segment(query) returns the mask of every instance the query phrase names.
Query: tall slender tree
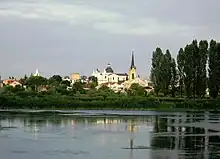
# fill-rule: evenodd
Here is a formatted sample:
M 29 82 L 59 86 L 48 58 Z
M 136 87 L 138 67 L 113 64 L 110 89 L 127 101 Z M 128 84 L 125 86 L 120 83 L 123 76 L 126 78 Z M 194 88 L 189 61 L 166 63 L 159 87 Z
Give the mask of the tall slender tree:
M 217 62 L 216 60 L 217 66 L 217 74 L 216 77 L 217 75 L 217 80 L 218 90 L 219 92 L 220 86 L 220 43 L 217 43 L 216 46 L 216 58 Z
M 179 77 L 179 85 L 180 95 L 182 98 L 183 93 L 184 79 L 185 75 L 184 77 L 184 52 L 183 48 L 180 48 L 180 49 L 177 56 L 178 71 Z
M 153 53 L 152 57 L 152 61 L 151 76 L 150 75 L 151 79 L 151 80 L 153 84 L 155 93 L 156 93 L 157 96 L 159 92 L 160 91 L 162 86 L 161 85 L 161 78 L 162 80 L 161 71 L 161 63 L 163 55 L 162 50 L 160 48 L 156 48 L 156 49 Z
M 194 67 L 193 51 L 191 50 L 193 49 L 192 45 L 186 45 L 186 47 L 184 49 L 184 67 L 183 69 L 185 77 L 184 78 L 185 92 L 187 97 L 191 97 L 193 91 L 194 73 L 195 72 L 193 67 Z
M 171 60 L 171 79 L 170 83 L 171 87 L 171 93 L 172 97 L 175 97 L 176 93 L 176 87 L 178 83 L 178 79 L 179 79 L 178 73 L 175 60 L 173 57 Z
M 161 69 L 162 82 L 161 80 L 162 84 L 162 92 L 165 94 L 163 95 L 167 95 L 168 94 L 171 78 L 171 62 L 172 60 L 171 55 L 169 50 L 166 50 L 166 53 L 163 55 L 161 65 L 160 71 Z
M 209 62 L 208 61 L 209 65 L 208 71 L 209 73 L 209 77 L 208 84 L 209 90 L 209 94 L 212 98 L 216 98 L 218 94 L 218 89 L 217 68 L 217 54 L 216 45 L 216 41 L 212 40 L 211 39 L 209 46 L 209 50 L 208 54 L 209 54 L 208 58 Z
M 192 73 L 192 93 L 194 94 L 192 94 L 194 98 L 195 98 L 197 91 L 197 87 L 199 87 L 198 79 L 199 80 L 200 80 L 198 75 L 200 68 L 200 62 L 201 56 L 200 58 L 199 50 L 197 42 L 197 40 L 193 40 L 191 45 L 192 49 L 191 48 L 192 60 L 191 58 L 192 65 L 191 69 Z
M 196 64 L 197 69 L 196 76 L 196 92 L 197 96 L 202 97 L 205 95 L 207 86 L 207 77 L 206 68 L 208 53 L 208 42 L 205 40 L 201 40 L 199 43 L 199 54 L 196 59 L 196 62 L 197 66 Z

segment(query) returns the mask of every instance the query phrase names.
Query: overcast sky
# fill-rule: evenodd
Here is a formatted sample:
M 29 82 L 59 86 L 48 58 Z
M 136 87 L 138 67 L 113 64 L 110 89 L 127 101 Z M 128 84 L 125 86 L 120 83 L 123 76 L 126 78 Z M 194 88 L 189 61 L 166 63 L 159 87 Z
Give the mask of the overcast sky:
M 35 71 L 37 67 L 44 76 L 50 76 L 54 74 L 69 75 L 73 72 L 78 72 L 81 74 L 90 75 L 94 69 L 99 68 L 103 70 L 110 61 L 115 72 L 127 72 L 130 65 L 132 48 L 135 52 L 135 61 L 138 73 L 143 77 L 149 76 L 152 52 L 156 47 L 160 47 L 164 50 L 169 48 L 175 58 L 179 48 L 190 42 L 195 38 L 199 40 L 204 39 L 209 40 L 213 38 L 219 41 L 220 37 L 219 27 L 220 29 L 220 12 L 219 8 L 220 4 L 219 0 L 136 0 L 0 0 L 0 73 L 5 79 L 9 76 L 16 76 L 20 77 Z

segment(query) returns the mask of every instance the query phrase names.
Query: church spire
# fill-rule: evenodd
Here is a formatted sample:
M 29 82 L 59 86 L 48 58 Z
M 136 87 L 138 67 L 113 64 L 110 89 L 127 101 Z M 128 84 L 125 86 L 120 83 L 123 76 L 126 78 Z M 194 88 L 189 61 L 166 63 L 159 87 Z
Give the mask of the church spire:
M 134 61 L 134 51 L 132 51 L 132 54 L 131 65 L 130 69 L 132 69 L 132 68 L 136 69 Z
M 134 60 L 134 52 L 132 49 L 132 54 L 131 65 L 129 71 L 129 79 L 130 81 L 135 80 L 137 76 L 135 63 Z

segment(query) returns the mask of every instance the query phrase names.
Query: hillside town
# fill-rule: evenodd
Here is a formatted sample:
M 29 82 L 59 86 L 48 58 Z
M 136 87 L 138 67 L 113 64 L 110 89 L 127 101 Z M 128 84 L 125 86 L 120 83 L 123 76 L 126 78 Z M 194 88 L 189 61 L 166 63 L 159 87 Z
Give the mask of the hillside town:
M 149 92 L 154 89 L 153 88 L 152 82 L 148 79 L 141 78 L 137 73 L 137 69 L 135 65 L 135 60 L 134 51 L 132 51 L 130 66 L 128 69 L 128 72 L 115 72 L 112 67 L 111 64 L 107 64 L 106 68 L 104 68 L 102 72 L 100 69 L 93 70 L 91 74 L 92 75 L 88 77 L 83 75 L 80 75 L 80 73 L 73 73 L 69 76 L 66 76 L 62 77 L 62 81 L 66 81 L 70 82 L 70 86 L 66 88 L 71 90 L 71 86 L 76 82 L 80 82 L 85 83 L 85 88 L 83 89 L 91 89 L 88 86 L 91 81 L 91 79 L 95 79 L 97 82 L 97 84 L 95 88 L 98 89 L 102 87 L 102 86 L 106 86 L 115 92 L 124 92 L 131 87 L 131 85 L 135 83 L 143 87 L 144 87 L 147 92 Z M 1 79 L 1 75 L 0 77 L 0 87 L 7 86 L 15 87 L 18 86 L 27 87 L 22 83 L 22 79 L 16 79 L 18 78 L 12 76 L 7 79 Z M 29 76 L 38 77 L 42 76 L 39 71 L 37 68 L 35 72 Z M 47 90 L 47 86 L 41 86 L 40 88 L 45 91 Z

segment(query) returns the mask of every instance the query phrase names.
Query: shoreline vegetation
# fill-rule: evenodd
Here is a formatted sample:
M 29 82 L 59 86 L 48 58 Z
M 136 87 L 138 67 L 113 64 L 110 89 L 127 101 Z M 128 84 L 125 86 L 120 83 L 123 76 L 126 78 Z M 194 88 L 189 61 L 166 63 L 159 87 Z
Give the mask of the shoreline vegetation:
M 71 81 L 65 80 L 59 75 L 53 75 L 52 77 L 48 78 L 37 75 L 25 76 L 19 80 L 20 85 L 12 86 L 5 84 L 0 90 L 0 109 L 31 109 L 35 110 L 44 109 L 78 110 L 82 109 L 87 110 L 91 109 L 95 110 L 160 110 L 183 109 L 206 110 L 216 110 L 220 108 L 220 101 L 219 97 L 220 89 L 220 44 L 213 40 L 209 42 L 205 40 L 201 40 L 200 43 L 193 39 L 192 43 L 188 44 L 184 48 L 180 48 L 176 58 L 173 58 L 168 48 L 164 54 L 161 48 L 156 48 L 152 55 L 151 80 L 153 85 L 153 89 L 150 93 L 143 87 L 137 83 L 133 83 L 132 85 L 121 92 L 115 92 L 105 85 L 104 85 L 97 89 L 98 82 L 96 77 L 92 76 L 88 77 L 82 76 L 80 80 L 71 84 Z M 9 79 L 14 79 L 14 77 L 10 77 Z
M 190 99 L 178 98 L 156 97 L 152 97 L 130 96 L 112 96 L 105 97 L 101 96 L 95 97 L 85 97 L 58 96 L 50 95 L 28 96 L 22 97 L 11 95 L 0 95 L 0 109 L 19 109 L 42 110 L 156 110 L 173 111 L 170 109 L 177 110 L 217 110 L 220 106 L 220 99 Z

